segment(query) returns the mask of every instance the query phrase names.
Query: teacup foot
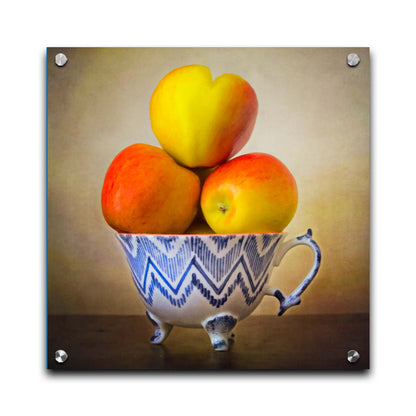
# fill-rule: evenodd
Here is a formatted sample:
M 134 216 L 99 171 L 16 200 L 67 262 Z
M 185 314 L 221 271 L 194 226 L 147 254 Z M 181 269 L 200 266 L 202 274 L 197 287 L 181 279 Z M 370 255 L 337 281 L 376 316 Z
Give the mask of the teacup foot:
M 168 336 L 173 327 L 172 325 L 161 321 L 148 311 L 146 309 L 146 314 L 151 323 L 153 324 L 155 328 L 155 332 L 150 339 L 150 342 L 154 344 L 161 344 Z
M 227 351 L 229 347 L 229 340 L 232 340 L 234 338 L 234 334 L 232 331 L 235 326 L 237 322 L 237 319 L 231 315 L 227 314 L 220 314 L 203 322 L 202 325 L 207 332 L 210 338 L 213 347 L 215 351 Z

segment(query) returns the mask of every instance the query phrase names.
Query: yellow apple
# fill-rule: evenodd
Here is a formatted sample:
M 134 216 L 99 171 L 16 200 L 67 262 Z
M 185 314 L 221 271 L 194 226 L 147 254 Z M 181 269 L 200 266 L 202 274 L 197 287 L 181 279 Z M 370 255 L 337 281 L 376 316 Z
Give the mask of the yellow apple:
M 162 147 L 179 163 L 188 167 L 212 167 L 224 162 L 237 153 L 248 141 L 254 127 L 258 109 L 258 104 L 255 92 L 248 82 L 236 74 L 223 74 L 214 80 L 208 67 L 200 65 L 190 65 L 175 69 L 166 75 L 159 83 L 154 91 L 150 101 L 150 118 L 153 131 Z
M 296 211 L 298 199 L 298 192 L 296 182 L 293 176 L 286 166 L 274 156 L 263 153 L 252 153 L 237 157 L 221 165 L 212 173 L 207 178 L 202 189 L 201 198 L 201 206 L 203 214 L 208 224 L 217 234 L 240 233 L 273 233 L 282 232 L 292 219 Z

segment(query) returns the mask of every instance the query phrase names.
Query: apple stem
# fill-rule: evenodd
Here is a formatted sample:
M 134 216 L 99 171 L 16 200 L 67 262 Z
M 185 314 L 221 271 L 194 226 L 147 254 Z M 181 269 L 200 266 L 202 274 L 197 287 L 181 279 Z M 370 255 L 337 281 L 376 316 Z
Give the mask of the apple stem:
M 228 210 L 228 206 L 222 203 L 218 203 L 218 207 L 219 211 L 223 213 L 224 215 Z

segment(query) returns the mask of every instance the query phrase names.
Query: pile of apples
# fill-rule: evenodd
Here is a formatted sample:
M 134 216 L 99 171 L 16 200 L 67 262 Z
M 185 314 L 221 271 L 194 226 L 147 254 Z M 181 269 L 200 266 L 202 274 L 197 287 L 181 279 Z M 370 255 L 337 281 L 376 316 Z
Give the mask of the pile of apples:
M 224 74 L 213 80 L 209 68 L 199 65 L 190 65 L 173 70 L 162 79 L 154 91 L 150 103 L 150 117 L 152 129 L 162 148 L 140 143 L 131 145 L 120 152 L 111 163 L 106 174 L 102 190 L 102 209 L 105 220 L 112 228 L 121 233 L 150 234 L 202 234 L 267 233 L 282 232 L 296 213 L 298 198 L 296 181 L 286 166 L 274 156 L 263 153 L 250 153 L 231 159 L 249 140 L 257 117 L 258 103 L 255 92 L 247 81 L 235 74 Z

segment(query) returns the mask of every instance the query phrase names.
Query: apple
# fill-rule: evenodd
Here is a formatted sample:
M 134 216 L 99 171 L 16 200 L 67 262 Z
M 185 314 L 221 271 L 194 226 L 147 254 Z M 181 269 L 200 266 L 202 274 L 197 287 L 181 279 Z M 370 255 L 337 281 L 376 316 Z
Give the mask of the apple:
M 103 215 L 108 224 L 118 232 L 129 233 L 173 234 L 182 233 L 187 229 L 194 219 L 198 208 L 200 192 L 200 181 L 197 175 L 188 169 L 178 165 L 166 152 L 159 148 L 145 144 L 133 144 L 120 152 L 111 163 L 105 176 L 101 197 Z
M 218 234 L 237 233 L 275 233 L 282 232 L 292 219 L 296 211 L 298 199 L 298 194 L 296 182 L 292 174 L 282 162 L 273 156 L 265 153 L 250 153 L 235 158 L 221 165 L 212 173 L 207 178 L 202 189 L 201 198 L 201 206 L 204 217 L 211 228 Z
M 178 163 L 191 168 L 198 167 L 212 167 L 224 162 L 241 150 L 249 139 L 255 124 L 258 108 L 258 102 L 255 92 L 248 82 L 236 74 L 224 74 L 213 80 L 209 67 L 198 65 L 190 65 L 175 69 L 166 75 L 159 83 L 153 93 L 150 102 L 150 119 L 152 129 L 163 149 L 167 151 Z

